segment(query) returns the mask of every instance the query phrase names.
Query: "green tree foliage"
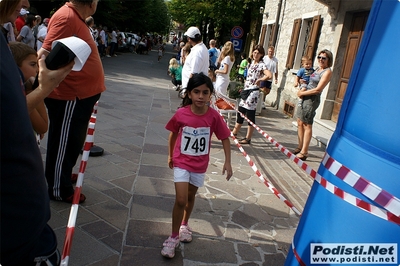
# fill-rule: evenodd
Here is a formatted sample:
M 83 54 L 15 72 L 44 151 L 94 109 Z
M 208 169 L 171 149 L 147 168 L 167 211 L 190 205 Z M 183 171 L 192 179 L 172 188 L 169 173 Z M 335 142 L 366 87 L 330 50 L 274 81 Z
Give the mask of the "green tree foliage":
M 168 33 L 170 24 L 170 15 L 166 4 L 164 0 L 100 0 L 98 4 L 96 13 L 93 15 L 96 24 L 106 25 L 108 28 L 117 27 L 122 31 L 126 30 L 143 33 L 148 32 L 156 32 L 160 34 L 164 34 Z M 66 1 L 50 0 L 30 0 L 31 8 L 38 14 L 42 15 L 42 17 L 50 17 L 57 9 L 63 5 Z
M 125 9 L 126 16 L 121 19 L 121 23 L 125 25 L 125 27 L 135 32 L 155 32 L 164 34 L 168 32 L 170 23 L 170 18 L 167 7 L 164 0 L 149 0 L 133 1 L 125 0 L 123 5 Z
M 254 36 L 258 36 L 262 17 L 259 13 L 259 8 L 265 6 L 265 0 L 172 0 L 166 3 L 173 20 L 187 26 L 197 26 L 200 28 L 206 24 L 208 25 L 208 39 L 217 38 L 221 44 L 228 40 L 229 40 L 232 27 L 241 25 L 247 35 Z M 251 37 L 253 42 L 256 42 L 255 37 Z M 202 30 L 203 34 L 205 33 L 204 28 Z

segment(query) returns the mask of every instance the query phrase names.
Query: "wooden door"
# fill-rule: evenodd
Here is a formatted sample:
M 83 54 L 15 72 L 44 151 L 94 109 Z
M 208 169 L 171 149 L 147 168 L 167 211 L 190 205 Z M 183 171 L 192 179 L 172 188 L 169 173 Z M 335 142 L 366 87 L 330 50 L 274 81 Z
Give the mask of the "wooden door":
M 342 103 L 344 98 L 354 63 L 363 35 L 369 12 L 362 12 L 358 13 L 354 13 L 349 34 L 347 40 L 347 44 L 341 73 L 335 99 L 334 104 L 331 120 L 337 122 Z

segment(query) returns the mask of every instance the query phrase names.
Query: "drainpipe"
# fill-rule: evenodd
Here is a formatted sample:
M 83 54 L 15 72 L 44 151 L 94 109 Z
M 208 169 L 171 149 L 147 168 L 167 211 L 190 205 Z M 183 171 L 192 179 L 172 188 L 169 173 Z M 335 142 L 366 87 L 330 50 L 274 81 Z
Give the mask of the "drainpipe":
M 278 32 L 279 24 L 280 15 L 281 11 L 282 3 L 283 0 L 279 0 L 277 12 L 275 24 L 273 38 L 272 43 L 275 48 L 276 44 L 277 36 Z

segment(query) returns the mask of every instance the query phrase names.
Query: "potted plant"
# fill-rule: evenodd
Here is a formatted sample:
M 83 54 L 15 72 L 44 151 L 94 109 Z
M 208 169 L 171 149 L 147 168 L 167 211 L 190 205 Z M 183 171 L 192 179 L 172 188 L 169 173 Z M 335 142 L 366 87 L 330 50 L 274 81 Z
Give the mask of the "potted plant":
M 237 99 L 240 98 L 240 93 L 243 89 L 244 88 L 244 84 L 240 82 L 231 82 L 228 87 L 228 92 L 229 98 L 233 99 Z

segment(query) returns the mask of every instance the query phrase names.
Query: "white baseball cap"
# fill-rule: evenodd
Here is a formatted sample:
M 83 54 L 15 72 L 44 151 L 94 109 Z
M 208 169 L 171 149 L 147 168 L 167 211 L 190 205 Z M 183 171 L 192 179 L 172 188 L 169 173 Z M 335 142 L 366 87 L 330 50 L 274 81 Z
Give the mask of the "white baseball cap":
M 195 36 L 196 34 L 201 35 L 201 34 L 198 28 L 193 26 L 191 27 L 189 27 L 189 28 L 185 33 L 184 35 L 190 38 L 195 38 Z
M 21 8 L 20 13 L 21 16 L 28 14 L 29 14 L 29 11 L 25 10 L 26 9 Z

